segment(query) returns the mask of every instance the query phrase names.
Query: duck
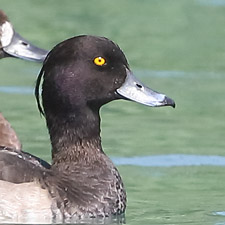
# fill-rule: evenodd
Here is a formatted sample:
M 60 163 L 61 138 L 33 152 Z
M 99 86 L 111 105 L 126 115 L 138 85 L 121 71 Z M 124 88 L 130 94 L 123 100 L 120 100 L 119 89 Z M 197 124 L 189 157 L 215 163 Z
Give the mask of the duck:
M 14 57 L 32 61 L 41 62 L 43 62 L 48 53 L 48 51 L 44 49 L 39 48 L 32 44 L 21 36 L 20 34 L 15 31 L 12 24 L 9 20 L 7 16 L 4 11 L 0 9 L 0 58 L 10 57 Z
M 41 114 L 45 117 L 51 143 L 52 161 L 48 168 L 35 160 L 30 162 L 29 155 L 23 151 L 15 151 L 4 149 L 0 152 L 0 218 L 8 218 L 11 223 L 53 223 L 72 223 L 79 222 L 125 215 L 127 197 L 124 185 L 118 170 L 108 156 L 104 153 L 101 142 L 100 129 L 100 110 L 103 105 L 115 100 L 127 100 L 153 107 L 171 106 L 175 108 L 175 102 L 170 98 L 149 88 L 139 81 L 134 75 L 123 52 L 117 44 L 107 38 L 89 35 L 79 35 L 66 40 L 55 46 L 49 53 L 38 76 L 35 89 L 35 94 L 38 108 Z
M 26 40 L 15 31 L 12 24 L 3 10 L 0 9 L 0 59 L 8 57 L 20 58 L 26 60 L 34 61 L 39 63 L 43 62 L 48 53 L 48 51 L 37 47 L 32 44 Z M 4 114 L 0 113 L 0 145 L 13 149 L 20 150 L 22 146 L 17 134 L 8 121 L 3 115 Z

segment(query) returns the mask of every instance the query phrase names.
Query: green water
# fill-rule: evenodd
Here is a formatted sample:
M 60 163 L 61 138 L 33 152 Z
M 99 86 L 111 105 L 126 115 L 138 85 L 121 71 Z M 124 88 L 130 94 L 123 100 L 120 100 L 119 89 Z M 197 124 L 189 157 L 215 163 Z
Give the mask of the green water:
M 149 86 L 154 89 L 165 93 L 176 101 L 177 108 L 150 108 L 131 102 L 119 101 L 111 103 L 103 107 L 101 112 L 102 120 L 102 136 L 104 149 L 108 155 L 116 157 L 125 157 L 176 154 L 211 155 L 225 156 L 225 99 L 224 89 L 225 79 L 225 0 L 116 0 L 112 1 L 106 0 L 73 0 L 19 0 L 0 0 L 0 4 L 12 21 L 17 32 L 41 47 L 49 49 L 62 40 L 78 34 L 91 34 L 105 36 L 117 42 L 124 51 L 136 76 Z M 225 166 L 183 166 L 159 167 L 128 165 L 118 166 L 127 190 L 128 200 L 126 219 L 126 224 L 209 224 L 218 225 L 225 224 L 225 216 L 221 215 L 225 210 Z M 44 119 L 39 116 L 33 94 L 0 93 L 1 110 L 11 123 L 17 132 L 23 144 L 23 149 L 50 161 L 50 147 Z M 15 86 L 30 87 L 34 86 L 36 76 L 41 66 L 37 64 L 13 59 L 1 59 L 0 86 Z

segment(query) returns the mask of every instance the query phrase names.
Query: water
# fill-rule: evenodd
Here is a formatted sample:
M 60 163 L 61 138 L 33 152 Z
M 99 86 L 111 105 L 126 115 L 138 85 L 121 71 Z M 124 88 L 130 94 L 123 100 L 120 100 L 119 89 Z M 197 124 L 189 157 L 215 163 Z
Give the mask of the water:
M 164 167 L 185 166 L 225 166 L 225 157 L 219 156 L 214 156 L 192 155 L 176 154 L 173 154 L 169 155 L 156 155 L 150 156 L 122 157 L 112 157 L 113 162 L 117 165 L 132 165 L 136 166 L 153 167 Z
M 128 197 L 128 203 L 126 213 L 126 224 L 183 224 L 200 225 L 204 224 L 220 225 L 225 224 L 225 119 L 224 89 L 225 77 L 224 67 L 225 57 L 224 36 L 225 38 L 224 21 L 225 9 L 223 0 L 154 0 L 140 1 L 136 0 L 122 1 L 79 1 L 41 0 L 37 1 L 22 0 L 18 1 L 8 0 L 0 0 L 2 8 L 7 12 L 17 31 L 30 40 L 41 47 L 50 48 L 60 41 L 74 35 L 86 33 L 106 36 L 117 42 L 124 51 L 135 74 L 145 83 L 152 88 L 165 93 L 176 101 L 177 109 L 167 108 L 160 108 L 154 109 L 130 102 L 120 101 L 111 103 L 103 107 L 101 111 L 102 123 L 102 138 L 104 150 L 112 159 L 118 168 L 125 184 Z M 37 110 L 33 93 L 36 77 L 40 69 L 41 65 L 13 59 L 5 59 L 1 62 L 0 82 L 0 94 L 1 110 L 11 123 L 17 132 L 23 144 L 23 149 L 50 161 L 50 148 L 49 139 L 44 120 Z
M 212 6 L 216 6 L 214 7 L 219 6 L 225 6 L 225 1 L 223 0 L 199 0 L 199 3 L 205 5 Z
M 1 86 L 0 88 L 0 92 L 5 93 L 23 94 L 33 94 L 34 92 L 33 88 L 31 87 L 26 87 L 10 86 L 11 87 L 7 86 Z

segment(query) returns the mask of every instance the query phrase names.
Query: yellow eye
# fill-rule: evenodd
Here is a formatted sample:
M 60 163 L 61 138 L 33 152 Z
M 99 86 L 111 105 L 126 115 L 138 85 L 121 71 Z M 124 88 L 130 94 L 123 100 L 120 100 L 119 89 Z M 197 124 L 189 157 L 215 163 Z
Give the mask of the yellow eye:
M 102 57 L 97 57 L 94 59 L 94 63 L 98 66 L 103 66 L 106 62 L 106 60 Z

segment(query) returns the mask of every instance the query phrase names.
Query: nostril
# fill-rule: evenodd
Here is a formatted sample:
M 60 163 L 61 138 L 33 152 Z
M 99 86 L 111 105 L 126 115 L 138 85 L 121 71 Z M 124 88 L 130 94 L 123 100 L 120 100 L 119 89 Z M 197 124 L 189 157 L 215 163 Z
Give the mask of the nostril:
M 22 41 L 21 44 L 25 46 L 28 46 L 29 44 L 25 42 Z
M 136 86 L 141 89 L 142 87 L 143 86 L 139 84 L 137 83 L 136 82 Z

